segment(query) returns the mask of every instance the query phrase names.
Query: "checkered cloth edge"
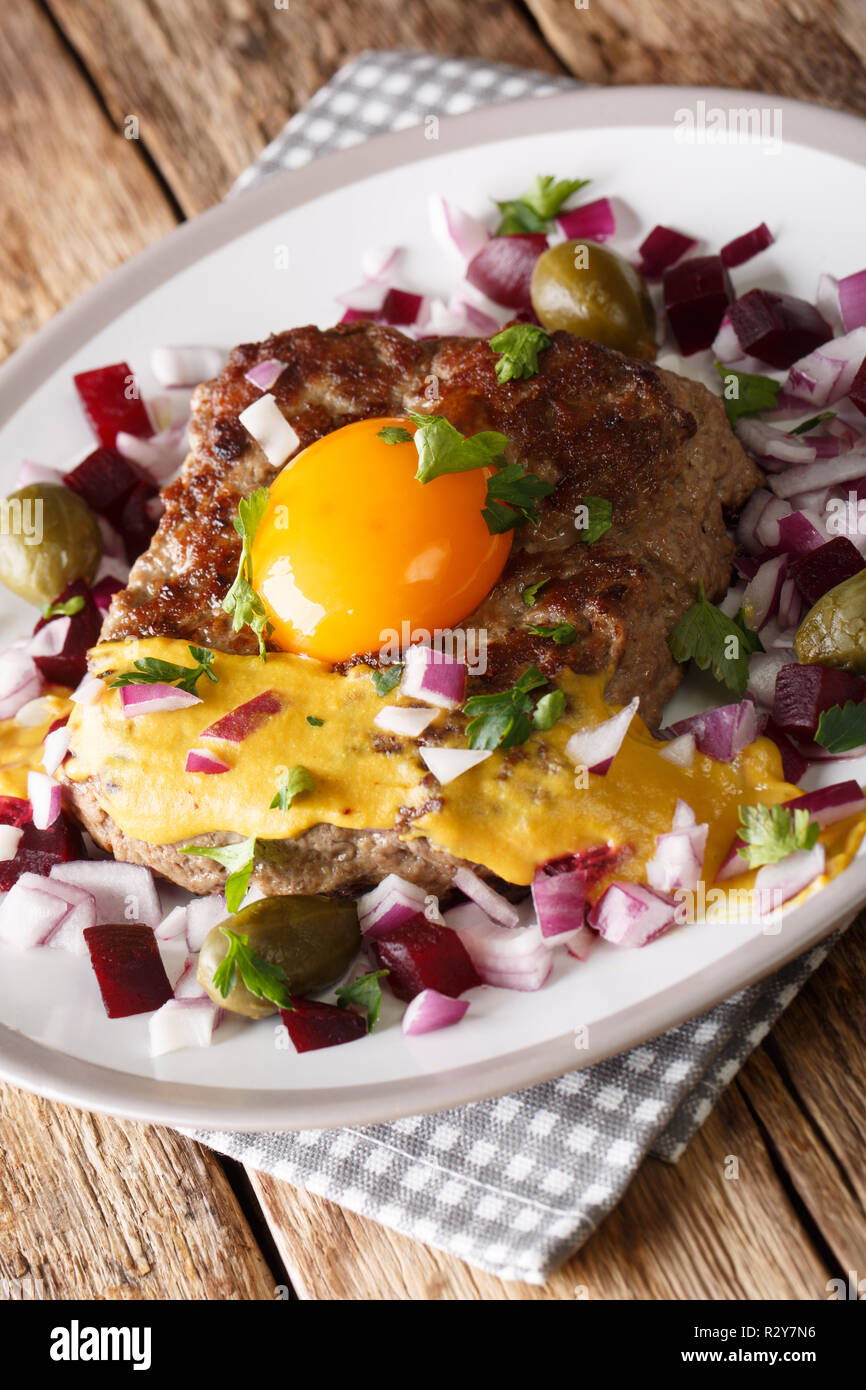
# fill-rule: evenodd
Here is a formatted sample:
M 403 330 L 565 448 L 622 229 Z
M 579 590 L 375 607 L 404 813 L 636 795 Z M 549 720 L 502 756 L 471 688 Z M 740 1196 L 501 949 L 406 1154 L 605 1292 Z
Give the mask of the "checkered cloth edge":
M 265 1171 L 506 1279 L 540 1283 L 587 1238 L 620 1198 L 647 1153 L 675 1162 L 743 1063 L 838 938 L 838 934 L 765 980 L 744 990 L 707 1013 L 632 1051 L 519 1093 L 449 1111 L 353 1129 L 247 1134 L 187 1130 L 194 1138 L 254 1168 Z M 235 185 L 235 194 L 277 171 L 299 167 L 323 153 L 348 147 L 380 133 L 417 124 L 430 115 L 460 113 L 493 101 L 548 95 L 575 85 L 570 80 L 469 59 L 444 59 L 414 52 L 367 52 L 340 70 L 291 121 Z

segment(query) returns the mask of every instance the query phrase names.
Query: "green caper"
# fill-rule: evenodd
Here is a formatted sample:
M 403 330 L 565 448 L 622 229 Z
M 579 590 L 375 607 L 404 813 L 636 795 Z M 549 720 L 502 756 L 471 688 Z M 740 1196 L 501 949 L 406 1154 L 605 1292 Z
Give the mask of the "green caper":
M 92 581 L 102 556 L 102 538 L 96 518 L 83 498 L 64 486 L 40 483 L 21 488 L 0 502 L 0 583 L 27 601 L 42 607 L 52 602 L 70 582 L 80 579 Z
M 341 977 L 357 955 L 361 939 L 356 903 L 351 900 L 315 895 L 266 897 L 252 903 L 213 928 L 206 937 L 200 953 L 197 974 L 199 981 L 214 1002 L 231 1011 L 252 1018 L 261 1018 L 276 1012 L 275 1004 L 250 992 L 237 970 L 234 986 L 225 998 L 213 983 L 214 974 L 227 953 L 230 943 L 222 928 L 247 936 L 249 948 L 269 963 L 280 967 L 286 976 L 290 992 L 301 996 L 322 991 Z
M 799 627 L 794 640 L 794 649 L 800 664 L 818 664 L 846 669 L 859 674 L 866 674 L 866 570 L 861 570 L 823 595 L 808 612 Z
M 608 249 L 588 241 L 569 240 L 548 248 L 537 259 L 531 282 L 531 301 L 541 325 L 550 331 L 562 329 L 636 357 L 655 359 L 655 318 L 651 301 L 642 277 L 628 262 Z

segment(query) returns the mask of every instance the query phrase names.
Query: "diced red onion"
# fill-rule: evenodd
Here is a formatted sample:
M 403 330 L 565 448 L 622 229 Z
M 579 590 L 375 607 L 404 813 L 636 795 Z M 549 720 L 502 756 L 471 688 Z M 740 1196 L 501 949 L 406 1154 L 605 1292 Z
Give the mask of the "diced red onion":
M 796 558 L 822 546 L 825 542 L 825 537 L 814 523 L 801 509 L 781 518 L 778 522 L 779 534 L 778 544 L 791 558 Z
M 696 752 L 696 743 L 694 734 L 687 733 L 674 738 L 660 749 L 660 756 L 673 764 L 684 767 L 689 768 L 693 765 Z
M 421 746 L 418 751 L 422 760 L 441 785 L 446 785 L 482 762 L 491 756 L 491 750 L 477 750 L 428 746 Z
M 552 967 L 552 953 L 550 945 L 543 940 L 538 925 L 507 928 L 494 923 L 476 922 L 463 928 L 458 934 L 478 974 L 486 984 L 502 988 L 524 991 L 535 991 L 545 983 Z
M 151 1015 L 149 1021 L 150 1055 L 156 1057 L 188 1047 L 203 1047 L 210 1046 L 214 1029 L 222 1019 L 223 1011 L 208 998 L 171 998 Z
M 6 895 L 0 907 L 0 940 L 17 949 L 30 949 L 43 944 L 60 925 L 69 910 L 68 904 L 61 899 L 32 885 L 34 879 L 38 885 L 42 881 L 34 874 L 25 874 L 20 877 Z
M 151 354 L 151 369 L 159 384 L 166 388 L 193 387 L 220 374 L 225 366 L 227 354 L 222 350 L 211 346 L 165 346 L 154 349 Z
M 599 775 L 606 775 L 625 738 L 639 705 L 639 698 L 635 697 L 630 703 L 610 718 L 593 727 L 578 730 L 569 739 L 565 747 L 566 755 L 578 766 L 586 766 L 589 772 Z
M 493 925 L 492 921 L 475 902 L 467 901 L 458 904 L 447 911 L 443 916 L 443 923 L 455 930 L 460 931 L 466 926 L 481 923 Z
M 732 240 L 722 247 L 721 258 L 726 267 L 733 268 L 745 263 L 773 243 L 773 237 L 765 223 L 764 223 Z
M 548 243 L 545 234 L 517 234 L 492 237 L 474 256 L 467 267 L 466 276 L 469 283 L 489 297 L 494 303 L 515 309 L 531 309 L 530 283 L 536 261 Z
M 822 273 L 819 277 L 815 303 L 818 311 L 827 323 L 832 327 L 834 336 L 841 336 L 844 331 L 839 294 L 839 285 L 837 279 L 828 273 Z
M 424 306 L 424 296 L 407 290 L 392 287 L 387 290 L 379 317 L 380 321 L 389 325 L 405 328 L 415 325 L 423 314 Z
M 667 931 L 675 923 L 675 907 L 673 902 L 641 884 L 625 882 L 611 883 L 589 915 L 588 922 L 605 940 L 619 947 L 642 947 Z
M 791 367 L 783 388 L 785 392 L 814 406 L 822 408 L 839 400 L 848 394 L 859 367 L 866 357 L 866 327 L 859 327 L 841 337 L 832 339 L 797 361 Z
M 580 869 L 572 869 L 565 872 L 549 872 L 544 864 L 535 870 L 531 889 L 533 902 L 542 937 L 551 944 L 556 944 L 574 935 L 583 927 L 586 901 L 586 876 Z
M 866 269 L 841 279 L 838 283 L 838 291 L 841 314 L 845 333 L 849 333 L 858 328 L 866 326 Z
M 259 445 L 270 463 L 275 467 L 282 467 L 299 445 L 299 437 L 280 409 L 273 395 L 266 393 L 240 413 L 238 420 Z
M 465 267 L 489 241 L 491 235 L 483 222 L 465 212 L 439 195 L 430 195 L 429 210 L 433 234 L 444 248 L 456 253 Z
M 451 296 L 448 305 L 449 310 L 456 315 L 462 315 L 471 334 L 483 337 L 489 337 L 495 335 L 502 326 L 499 321 L 470 301 L 456 294 Z
M 196 953 L 200 951 L 210 930 L 227 919 L 229 914 L 224 893 L 210 893 L 193 898 L 186 906 L 186 924 L 187 946 L 191 952 Z
M 62 615 L 49 621 L 41 628 L 27 641 L 26 648 L 28 654 L 33 657 L 40 656 L 55 656 L 62 652 L 68 636 L 72 621 L 70 616 Z
M 18 489 L 35 484 L 44 483 L 63 485 L 63 474 L 58 470 L 30 460 L 23 460 L 20 466 L 16 484 Z
M 88 674 L 83 679 L 69 697 L 72 702 L 80 705 L 87 706 L 97 703 L 102 697 L 105 692 L 106 687 L 103 681 L 98 677 Z
M 737 540 L 740 546 L 751 555 L 758 555 L 765 548 L 757 538 L 757 526 L 765 508 L 772 499 L 772 495 L 766 488 L 757 488 L 751 495 L 740 516 L 737 531 Z
M 82 860 L 54 865 L 50 872 L 50 879 L 84 889 L 94 895 L 97 911 L 97 925 L 134 922 L 143 924 L 155 929 L 162 919 L 163 915 L 152 873 L 143 866 L 112 860 Z
M 796 498 L 813 490 L 859 479 L 866 476 L 866 453 L 852 452 L 835 459 L 821 460 L 811 464 L 795 465 L 778 474 L 774 474 L 769 480 L 770 486 L 779 497 Z
M 182 464 L 189 450 L 188 422 L 184 420 L 156 433 L 150 439 L 142 439 L 124 432 L 118 432 L 116 446 L 119 452 L 139 465 L 159 484 L 164 484 L 170 480 Z
M 0 720 L 12 719 L 22 707 L 40 695 L 42 688 L 42 678 L 32 658 L 25 652 L 9 649 L 0 656 Z
M 187 754 L 185 766 L 185 771 L 189 773 L 216 774 L 222 774 L 230 771 L 230 765 L 217 755 L 206 749 L 190 749 Z
M 771 496 L 759 517 L 755 530 L 756 540 L 767 550 L 776 549 L 780 544 L 780 527 L 782 520 L 791 513 L 790 503 L 786 500 Z
M 242 742 L 259 727 L 269 717 L 282 709 L 282 700 L 274 689 L 263 692 L 238 706 L 202 731 L 200 737 L 209 738 L 238 743 Z
M 647 881 L 650 887 L 660 892 L 671 892 L 677 889 L 695 891 L 701 874 L 709 827 L 707 823 L 672 830 L 656 837 L 655 853 L 646 866 Z
M 750 657 L 747 690 L 759 704 L 770 710 L 774 702 L 776 680 L 779 670 L 792 659 L 787 651 L 756 652 Z
M 337 302 L 352 310 L 365 316 L 377 316 L 381 311 L 387 291 L 387 286 L 383 283 L 376 281 L 366 281 L 361 284 L 335 296 Z
M 758 915 L 764 916 L 778 909 L 782 904 L 801 892 L 824 872 L 826 855 L 824 845 L 818 842 L 811 850 L 795 851 L 776 863 L 764 865 L 757 871 L 753 891 L 753 906 Z
M 44 944 L 50 948 L 64 950 L 71 954 L 83 957 L 88 955 L 84 931 L 97 923 L 97 907 L 93 894 L 85 888 L 66 883 L 50 878 L 22 875 L 27 880 L 33 877 L 40 892 L 46 893 L 62 901 L 68 910 L 59 925 Z
M 566 949 L 569 955 L 581 961 L 587 960 L 592 949 L 597 943 L 599 939 L 598 934 L 585 924 L 566 942 Z
M 246 374 L 244 378 L 264 392 L 270 391 L 286 368 L 287 364 L 277 359 L 266 359 L 255 364 Z
M 697 817 L 692 807 L 680 797 L 676 802 L 671 825 L 672 830 L 692 829 L 697 827 Z
M 462 1019 L 469 1007 L 469 1001 L 459 998 L 452 998 L 432 988 L 428 988 L 423 990 L 409 1002 L 402 1019 L 402 1032 L 407 1036 L 418 1035 L 456 1024 Z
M 56 821 L 61 812 L 62 798 L 62 790 L 60 785 L 52 776 L 36 771 L 29 771 L 27 777 L 27 793 L 31 804 L 33 825 L 39 830 L 45 830 Z
M 14 717 L 15 724 L 21 727 L 37 728 L 50 720 L 53 713 L 53 708 L 50 701 L 50 697 L 38 696 L 21 707 Z
M 694 734 L 698 748 L 701 752 L 717 761 L 730 762 L 758 737 L 758 719 L 755 704 L 746 698 L 738 704 L 727 705 L 678 721 L 670 726 L 675 735 L 690 732 Z
M 201 698 L 193 693 L 165 683 L 158 683 L 125 686 L 120 688 L 120 697 L 122 713 L 127 719 L 141 715 L 180 710 L 201 702 Z
M 803 603 L 795 580 L 790 576 L 784 581 L 779 594 L 777 620 L 783 630 L 794 630 L 799 624 L 803 607 Z
M 378 246 L 365 249 L 361 258 L 361 268 L 365 279 L 374 281 L 384 279 L 395 269 L 402 249 L 397 246 Z
M 403 696 L 421 700 L 430 705 L 448 709 L 455 709 L 462 703 L 467 672 L 466 664 L 443 652 L 437 651 L 425 645 L 417 644 L 407 648 L 404 657 L 404 668 L 400 690 Z
M 760 632 L 777 610 L 782 586 L 785 579 L 787 564 L 787 555 L 780 554 L 762 564 L 754 577 L 746 586 L 743 603 L 744 612 L 751 627 Z
M 22 827 L 0 824 L 0 862 L 8 862 L 15 858 L 23 831 Z
M 434 710 L 394 706 L 386 706 L 375 715 L 374 722 L 376 727 L 390 733 L 416 739 L 420 736 L 436 716 Z
M 197 973 L 198 962 L 197 957 L 187 957 L 183 970 L 175 984 L 174 995 L 175 999 L 187 999 L 208 998 L 207 992 L 198 980 Z
M 735 432 L 746 450 L 755 457 L 776 460 L 786 463 L 805 463 L 813 461 L 816 456 L 816 448 L 807 436 L 792 436 L 760 420 L 752 418 L 744 418 L 737 421 Z
M 360 926 L 365 937 L 375 939 L 392 928 L 403 925 L 406 921 L 424 911 L 427 896 L 424 889 L 393 873 L 387 875 L 376 887 L 359 897 L 357 905 Z
M 648 235 L 639 248 L 640 262 L 638 269 L 645 278 L 658 278 L 668 267 L 672 265 L 697 244 L 696 239 L 686 236 L 679 232 L 658 224 Z
M 615 233 L 616 227 L 614 211 L 609 199 L 603 197 L 558 215 L 556 220 L 566 239 L 585 239 L 598 243 L 604 242 Z
M 166 942 L 177 939 L 181 937 L 186 938 L 187 928 L 187 905 L 179 905 L 172 909 L 155 928 L 155 934 L 158 940 Z
M 520 921 L 517 909 L 505 898 L 494 890 L 469 868 L 462 866 L 455 871 L 453 882 L 456 887 L 494 921 L 506 927 L 516 927 Z

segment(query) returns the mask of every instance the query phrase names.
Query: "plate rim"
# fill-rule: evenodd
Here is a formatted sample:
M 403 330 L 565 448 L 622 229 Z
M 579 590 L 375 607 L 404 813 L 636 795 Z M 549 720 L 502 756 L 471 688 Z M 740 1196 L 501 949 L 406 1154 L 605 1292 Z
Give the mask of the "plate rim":
M 854 918 L 866 897 L 866 859 L 862 859 L 821 890 L 817 922 L 809 911 L 812 899 L 793 910 L 777 936 L 763 934 L 717 959 L 706 973 L 701 966 L 638 1004 L 628 1004 L 595 1025 L 596 1045 L 578 1054 L 571 1033 L 448 1071 L 361 1086 L 330 1087 L 299 1093 L 289 1089 L 257 1090 L 251 1113 L 248 1093 L 233 1089 L 157 1080 L 87 1062 L 33 1040 L 0 1023 L 0 1079 L 54 1101 L 143 1122 L 240 1132 L 279 1131 L 379 1123 L 418 1113 L 418 1090 L 423 1090 L 422 1113 L 431 1113 L 518 1090 L 584 1067 L 631 1048 L 698 1015 L 785 964 Z M 772 105 L 782 109 L 786 140 L 866 166 L 865 122 L 856 115 L 790 98 L 747 90 L 695 86 L 583 87 L 545 97 L 493 103 L 459 115 L 440 117 L 440 139 L 421 142 L 418 125 L 381 135 L 313 160 L 298 169 L 278 172 L 185 222 L 119 266 L 56 315 L 0 366 L 0 428 L 89 337 L 154 289 L 195 262 L 280 213 L 390 169 L 508 138 L 600 125 L 645 127 L 672 120 L 675 110 L 689 102 Z M 713 983 L 697 979 L 708 972 Z

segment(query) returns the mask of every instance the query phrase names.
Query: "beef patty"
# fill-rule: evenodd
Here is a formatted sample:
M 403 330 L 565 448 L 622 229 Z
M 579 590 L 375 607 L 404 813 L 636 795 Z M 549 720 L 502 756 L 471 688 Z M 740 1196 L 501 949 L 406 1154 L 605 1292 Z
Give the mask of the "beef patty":
M 494 429 L 508 437 L 507 456 L 556 486 L 539 504 L 540 524 L 515 530 L 512 553 L 496 586 L 461 626 L 487 631 L 487 673 L 474 679 L 477 689 L 504 689 L 531 663 L 551 677 L 565 663 L 581 674 L 614 669 L 605 693 L 614 704 L 640 695 L 642 716 L 653 725 L 683 675 L 665 639 L 694 599 L 699 579 L 712 600 L 721 598 L 729 583 L 732 550 L 722 509 L 740 507 L 761 478 L 730 430 L 720 402 L 702 386 L 564 332 L 555 333 L 534 377 L 499 385 L 495 373 L 496 357 L 484 339 L 453 338 L 413 341 L 394 329 L 358 322 L 324 331 L 307 326 L 235 348 L 223 375 L 197 389 L 193 399 L 191 450 L 178 480 L 164 491 L 165 512 L 149 549 L 134 565 L 127 589 L 115 595 L 102 631 L 103 640 L 158 636 L 177 637 L 228 652 L 255 652 L 256 642 L 248 628 L 235 634 L 221 604 L 237 570 L 240 543 L 232 525 L 239 498 L 273 481 L 275 471 L 237 418 L 261 394 L 244 376 L 259 361 L 276 357 L 287 364 L 272 392 L 303 446 L 355 420 L 414 411 L 443 415 L 465 434 Z M 265 892 L 352 891 L 394 871 L 437 892 L 449 885 L 457 860 L 421 839 L 403 843 L 396 828 L 355 831 L 321 824 L 294 840 L 266 842 L 255 878 Z M 70 788 L 79 816 L 95 838 L 119 859 L 145 863 L 194 891 L 211 891 L 225 875 L 214 861 L 131 840 L 100 810 L 98 785 L 88 781 Z M 577 538 L 574 509 L 589 495 L 607 497 L 613 508 L 611 529 L 590 548 Z M 562 646 L 527 632 L 527 620 L 534 624 L 573 623 L 575 643 Z M 522 589 L 549 575 L 532 611 L 523 603 Z M 222 843 L 234 837 L 214 833 L 199 842 Z M 360 653 L 351 660 L 378 662 L 376 653 Z

